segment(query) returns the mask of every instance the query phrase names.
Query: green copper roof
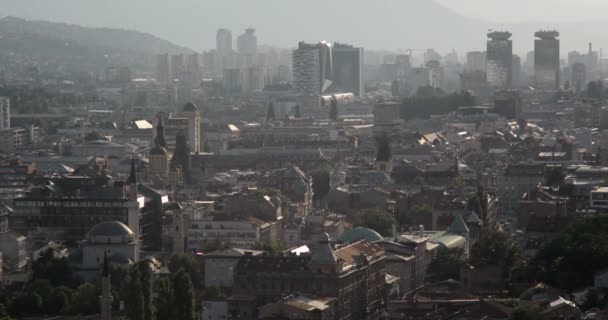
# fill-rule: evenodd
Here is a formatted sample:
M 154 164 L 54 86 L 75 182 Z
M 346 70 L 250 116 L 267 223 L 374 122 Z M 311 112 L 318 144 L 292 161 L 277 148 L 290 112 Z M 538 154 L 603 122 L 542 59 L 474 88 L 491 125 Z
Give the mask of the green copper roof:
M 361 240 L 365 240 L 371 242 L 382 240 L 384 238 L 380 234 L 372 229 L 361 227 L 357 227 L 346 231 L 338 237 L 338 242 L 351 243 L 356 242 Z
M 447 233 L 454 234 L 462 235 L 463 236 L 467 236 L 469 232 L 469 230 L 466 224 L 461 215 L 457 215 L 459 216 L 456 216 L 453 222 L 449 228 L 448 227 Z

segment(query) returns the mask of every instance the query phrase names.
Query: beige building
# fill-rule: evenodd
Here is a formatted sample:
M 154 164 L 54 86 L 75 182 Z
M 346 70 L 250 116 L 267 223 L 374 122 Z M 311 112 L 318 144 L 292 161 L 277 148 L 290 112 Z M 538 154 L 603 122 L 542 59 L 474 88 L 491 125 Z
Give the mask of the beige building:
M 179 131 L 184 131 L 188 139 L 188 143 L 192 152 L 197 153 L 201 152 L 202 139 L 201 136 L 201 115 L 196 105 L 190 102 L 184 105 L 182 111 L 166 114 L 160 114 L 159 116 L 165 124 L 166 148 L 172 151 L 175 147 L 175 137 Z M 153 131 L 153 140 L 155 140 L 157 135 L 157 131 Z

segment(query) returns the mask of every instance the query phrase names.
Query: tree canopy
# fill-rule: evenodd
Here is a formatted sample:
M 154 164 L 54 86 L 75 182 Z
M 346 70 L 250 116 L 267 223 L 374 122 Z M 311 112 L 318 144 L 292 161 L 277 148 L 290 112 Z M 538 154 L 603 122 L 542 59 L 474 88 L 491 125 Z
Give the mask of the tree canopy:
M 559 166 L 555 166 L 557 167 L 547 167 L 545 170 L 544 177 L 545 181 L 545 185 L 554 187 L 562 185 L 564 183 L 565 175 L 563 168 Z
M 392 155 L 391 151 L 390 142 L 390 140 L 387 133 L 381 133 L 376 137 L 376 141 L 377 151 L 376 161 L 390 161 Z
M 477 104 L 476 98 L 467 91 L 461 91 L 446 95 L 441 89 L 427 87 L 423 87 L 418 89 L 417 95 L 415 96 L 404 99 L 401 108 L 401 118 L 427 118 L 433 115 L 438 115 L 445 114 L 452 112 L 461 107 L 472 106 Z
M 506 276 L 508 275 L 513 268 L 521 262 L 521 253 L 517 244 L 510 237 L 507 233 L 484 229 L 481 233 L 481 237 L 480 238 L 471 249 L 470 258 L 470 263 L 474 266 L 494 265 L 501 266 Z
M 273 101 L 269 101 L 271 102 L 268 102 L 267 109 L 266 120 L 271 121 L 275 120 L 276 118 L 275 105 Z
M 366 209 L 361 211 L 356 215 L 355 222 L 355 226 L 359 226 L 369 228 L 374 230 L 384 236 L 388 236 L 392 235 L 393 227 L 394 223 L 394 219 L 392 215 L 386 211 L 379 208 L 374 208 L 370 209 Z
M 39 258 L 32 263 L 32 279 L 47 279 L 54 286 L 73 284 L 73 274 L 68 262 L 65 258 L 55 258 L 51 249 L 41 254 Z
M 335 96 L 332 96 L 330 103 L 330 105 L 329 118 L 334 121 L 336 121 L 338 118 L 338 110 L 337 105 L 338 107 L 338 101 Z
M 565 289 L 573 289 L 593 285 L 593 274 L 608 267 L 608 235 L 606 231 L 608 227 L 608 217 L 602 217 L 590 218 L 579 222 L 543 245 L 532 262 L 533 266 L 538 270 L 539 277 L 544 281 L 554 286 Z
M 191 280 L 193 285 L 197 288 L 201 286 L 203 278 L 201 266 L 198 260 L 195 259 L 193 255 L 187 254 L 176 255 L 178 254 L 172 256 L 168 264 L 168 267 L 171 273 L 174 274 L 183 268 L 188 274 Z
M 174 301 L 179 303 L 174 304 L 173 309 L 174 315 L 174 319 L 187 320 L 195 320 L 195 296 L 191 280 L 189 275 L 185 269 L 181 268 L 173 275 L 172 282 L 172 289 Z
M 320 169 L 311 173 L 313 181 L 312 180 L 313 196 L 314 200 L 320 200 L 324 199 L 327 194 L 329 193 L 330 189 L 330 174 L 329 170 L 325 169 Z

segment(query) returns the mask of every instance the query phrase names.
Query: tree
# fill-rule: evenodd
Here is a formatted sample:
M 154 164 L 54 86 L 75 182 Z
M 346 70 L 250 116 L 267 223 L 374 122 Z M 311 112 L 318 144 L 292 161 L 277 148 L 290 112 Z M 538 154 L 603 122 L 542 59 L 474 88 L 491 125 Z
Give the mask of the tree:
M 53 291 L 53 287 L 51 283 L 48 279 L 36 279 L 31 282 L 28 286 L 28 292 L 37 294 L 41 297 L 43 305 L 45 303 L 47 299 Z
M 195 305 L 194 292 L 189 274 L 182 267 L 173 275 L 172 282 L 172 289 L 174 301 L 178 302 L 173 307 L 175 319 L 184 320 L 195 320 Z
M 376 141 L 377 151 L 376 161 L 384 161 L 382 162 L 390 161 L 392 155 L 391 150 L 390 144 L 390 140 L 387 133 L 383 132 L 376 137 Z
M 454 248 L 452 249 L 440 249 L 437 254 L 437 255 L 428 266 L 428 273 L 433 275 L 439 280 L 458 279 L 460 272 L 460 268 L 465 262 L 464 253 L 464 249 L 460 248 Z
M 511 320 L 542 320 L 546 318 L 542 310 L 539 305 L 533 304 L 523 306 L 519 306 L 515 308 L 509 318 Z
M 359 226 L 369 228 L 374 230 L 384 236 L 390 236 L 393 230 L 394 220 L 393 216 L 389 213 L 379 208 L 374 208 L 370 209 L 366 209 L 361 211 L 356 215 L 355 222 L 355 226 Z
M 70 311 L 70 304 L 74 291 L 66 286 L 61 286 L 54 289 L 50 294 L 44 303 L 44 309 L 45 313 L 54 315 L 57 314 L 64 314 Z
M 47 279 L 53 286 L 68 285 L 73 282 L 73 278 L 72 271 L 66 259 L 64 258 L 55 258 L 51 249 L 45 252 L 36 260 L 32 264 L 32 279 Z
M 92 284 L 88 283 L 84 283 L 78 287 L 73 297 L 72 303 L 72 307 L 69 313 L 80 315 L 89 315 L 94 314 L 99 312 L 100 305 L 99 302 L 99 297 L 100 293 L 98 287 Z
M 298 103 L 295 107 L 295 118 L 299 119 L 299 118 L 303 117 L 301 115 L 301 108 L 299 104 Z
M 144 320 L 144 294 L 141 282 L 140 268 L 136 264 L 131 267 L 124 294 L 125 308 L 125 313 L 130 320 Z
M 582 220 L 544 244 L 530 264 L 536 268 L 539 279 L 555 287 L 570 290 L 593 285 L 593 275 L 607 266 L 608 256 L 608 234 L 604 231 L 608 229 L 608 217 L 603 216 Z
M 139 261 L 136 265 L 139 269 L 141 288 L 142 286 L 143 297 L 144 319 L 147 320 L 152 320 L 152 314 L 151 287 L 151 277 L 152 277 L 150 265 L 150 261 L 146 259 L 145 260 Z
M 280 253 L 284 251 L 284 248 L 282 242 L 278 241 L 274 241 L 270 243 L 262 241 L 256 241 L 252 246 L 253 251 L 254 250 L 265 251 L 276 254 Z
M 437 115 L 446 114 L 454 111 L 461 107 L 478 105 L 474 95 L 473 97 L 469 91 L 463 91 L 457 92 L 447 95 L 440 89 L 425 87 L 421 87 L 418 91 L 416 96 L 405 98 L 401 107 L 401 117 L 406 119 L 415 118 L 427 118 L 433 115 Z
M 0 304 L 0 320 L 11 320 L 11 319 L 7 311 L 6 305 L 4 304 Z
M 35 314 L 40 312 L 42 304 L 42 298 L 38 294 L 30 292 L 24 292 L 19 295 L 12 301 L 11 312 L 13 314 L 21 315 L 24 314 Z
M 315 171 L 311 174 L 312 178 L 313 199 L 317 201 L 324 199 L 327 194 L 329 193 L 330 189 L 330 174 L 329 170 L 325 169 L 322 169 Z
M 96 131 L 92 131 L 85 135 L 84 140 L 88 142 L 88 141 L 105 140 L 106 140 L 106 138 L 102 136 Z
M 188 254 L 184 254 L 178 255 L 177 254 L 172 256 L 169 262 L 168 267 L 171 273 L 174 274 L 181 269 L 184 269 L 188 274 L 191 280 L 193 285 L 198 289 L 202 284 L 203 280 L 201 265 L 192 255 Z
M 273 121 L 276 119 L 275 106 L 274 101 L 270 101 L 267 106 L 267 110 L 266 119 L 268 121 Z
M 430 206 L 426 205 L 416 205 L 407 211 L 403 211 L 397 214 L 396 219 L 400 226 L 411 225 L 411 218 L 413 217 L 428 216 L 432 216 L 434 210 Z
M 471 249 L 470 262 L 473 266 L 481 266 L 492 265 L 501 266 L 503 270 L 503 274 L 506 280 L 510 275 L 510 273 L 514 267 L 520 264 L 521 260 L 521 253 L 517 244 L 506 233 L 485 229 L 481 233 L 481 237 L 480 238 Z
M 565 175 L 565 174 L 562 167 L 547 167 L 545 170 L 544 177 L 545 181 L 545 185 L 550 186 L 556 187 L 561 185 L 564 183 Z
M 170 283 L 168 277 L 162 277 L 157 281 L 156 296 L 154 300 L 154 304 L 156 308 L 156 319 L 172 319 L 172 314 L 174 299 Z
M 330 104 L 330 108 L 329 117 L 332 121 L 337 121 L 338 117 L 338 101 L 336 97 L 334 96 L 332 96 Z
M 587 84 L 586 96 L 593 99 L 602 100 L 604 99 L 604 89 L 603 82 L 600 80 L 596 81 L 592 81 Z

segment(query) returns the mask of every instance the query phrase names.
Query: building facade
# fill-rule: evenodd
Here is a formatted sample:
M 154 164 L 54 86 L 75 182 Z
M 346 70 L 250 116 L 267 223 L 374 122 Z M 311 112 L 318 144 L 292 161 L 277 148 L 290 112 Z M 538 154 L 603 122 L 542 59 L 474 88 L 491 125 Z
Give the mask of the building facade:
M 0 97 L 0 130 L 7 129 L 11 128 L 10 121 L 10 99 L 7 97 Z
M 497 31 L 488 33 L 487 50 L 486 58 L 487 60 L 486 68 L 487 80 L 491 87 L 502 89 L 512 87 L 512 58 L 513 54 L 512 47 L 511 33 L 507 31 Z
M 534 34 L 538 39 L 535 40 L 534 60 L 535 80 L 537 90 L 555 90 L 559 89 L 560 83 L 560 46 L 559 33 L 556 31 L 539 31 Z
M 360 98 L 363 94 L 363 75 L 362 75 L 364 56 L 363 49 L 344 44 L 335 43 L 333 49 L 333 65 L 334 81 L 337 88 L 343 92 L 350 92 Z
M 157 70 L 156 77 L 158 82 L 165 84 L 170 83 L 171 75 L 171 71 L 170 58 L 168 54 L 161 54 L 157 56 Z

